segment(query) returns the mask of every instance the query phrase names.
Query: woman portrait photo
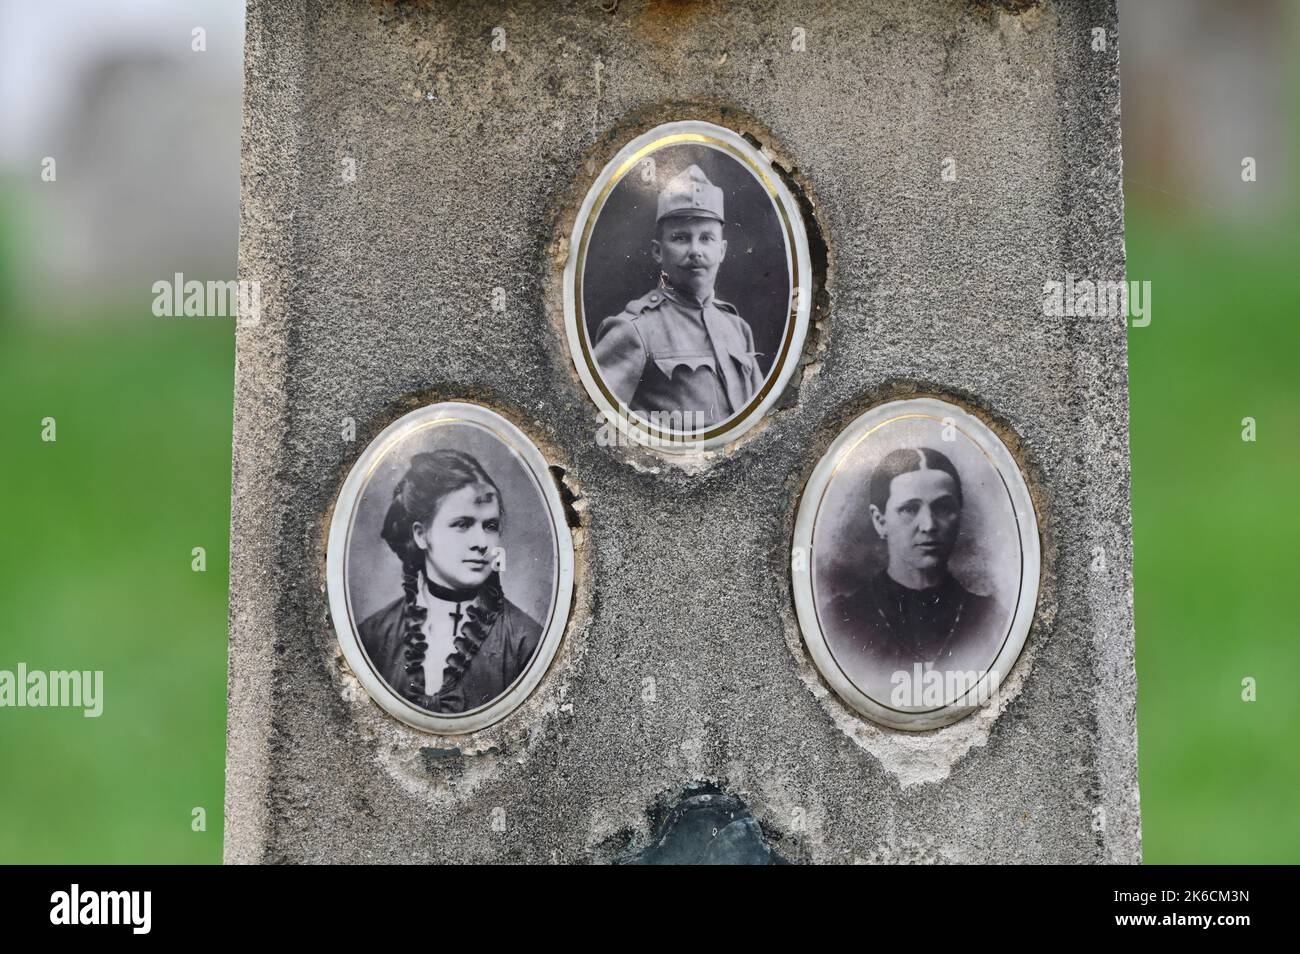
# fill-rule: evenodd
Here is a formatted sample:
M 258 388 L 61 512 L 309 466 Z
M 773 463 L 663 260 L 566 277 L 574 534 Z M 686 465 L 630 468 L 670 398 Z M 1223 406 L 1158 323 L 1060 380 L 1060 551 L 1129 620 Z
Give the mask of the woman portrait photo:
M 810 478 L 796 521 L 795 547 L 808 555 L 807 572 L 794 574 L 797 607 L 805 643 L 823 676 L 857 711 L 897 728 L 926 728 L 952 721 L 965 711 L 948 708 L 972 702 L 971 690 L 993 691 L 1018 657 L 1036 604 L 1039 558 L 1036 516 L 1022 474 L 1003 442 L 981 420 L 955 405 L 927 397 L 882 404 L 859 417 L 836 438 Z
M 872 529 L 887 548 L 886 565 L 869 577 L 857 579 L 831 601 L 827 614 L 829 626 L 841 636 L 843 653 L 871 659 L 877 664 L 910 671 L 914 664 L 946 668 L 970 654 L 962 651 L 991 631 L 1005 615 L 995 596 L 973 593 L 954 576 L 949 564 L 960 529 L 964 499 L 960 474 L 947 455 L 930 447 L 908 447 L 892 451 L 875 467 L 868 485 L 868 510 Z
M 494 709 L 515 690 L 534 686 L 548 664 L 565 621 L 572 578 L 571 542 L 555 488 L 538 450 L 494 412 L 472 405 L 443 404 L 408 415 L 396 441 L 377 438 L 354 469 L 340 501 L 352 490 L 351 515 L 337 513 L 330 543 L 341 547 L 339 604 L 347 626 L 336 625 L 345 653 L 379 704 L 410 723 L 437 731 L 468 731 L 464 717 Z
M 536 650 L 541 633 L 540 623 L 504 596 L 499 572 L 506 559 L 500 544 L 503 509 L 499 488 L 474 457 L 461 451 L 447 449 L 415 455 L 395 490 L 380 534 L 401 562 L 403 595 L 365 619 L 360 626 L 361 641 L 374 667 L 394 690 L 424 710 L 442 713 L 459 713 L 482 706 L 503 693 L 521 675 Z

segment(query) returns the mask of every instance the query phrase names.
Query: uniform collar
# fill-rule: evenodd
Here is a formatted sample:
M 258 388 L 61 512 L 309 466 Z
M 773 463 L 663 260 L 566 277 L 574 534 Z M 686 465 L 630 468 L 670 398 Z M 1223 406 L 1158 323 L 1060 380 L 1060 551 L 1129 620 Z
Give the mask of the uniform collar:
M 694 295 L 676 288 L 661 273 L 660 286 L 666 297 L 685 307 L 696 309 L 704 309 L 713 303 L 715 296 L 712 289 L 705 298 L 699 299 Z

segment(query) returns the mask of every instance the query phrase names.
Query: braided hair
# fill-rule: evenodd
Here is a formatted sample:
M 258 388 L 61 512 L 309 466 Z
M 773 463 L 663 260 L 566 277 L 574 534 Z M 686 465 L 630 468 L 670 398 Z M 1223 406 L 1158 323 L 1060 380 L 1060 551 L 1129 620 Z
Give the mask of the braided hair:
M 442 449 L 413 455 L 407 470 L 394 489 L 393 496 L 379 534 L 401 561 L 405 627 L 403 662 L 409 678 L 408 699 L 433 711 L 456 711 L 458 684 L 504 602 L 497 571 L 484 583 L 485 607 L 469 606 L 468 620 L 454 644 L 455 650 L 449 658 L 442 685 L 434 696 L 426 694 L 424 660 L 428 647 L 422 630 L 428 611 L 417 603 L 420 576 L 425 566 L 426 553 L 414 540 L 413 525 L 418 522 L 428 524 L 444 498 L 466 486 L 490 486 L 504 514 L 499 488 L 474 456 L 460 450 Z

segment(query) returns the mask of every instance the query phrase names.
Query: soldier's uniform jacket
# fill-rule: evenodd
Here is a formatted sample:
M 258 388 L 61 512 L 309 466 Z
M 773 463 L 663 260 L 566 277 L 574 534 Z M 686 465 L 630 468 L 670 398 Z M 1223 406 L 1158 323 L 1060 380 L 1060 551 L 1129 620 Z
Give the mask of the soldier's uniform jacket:
M 711 296 L 702 302 L 665 284 L 628 304 L 622 313 L 605 319 L 596 331 L 593 354 L 608 387 L 623 404 L 644 418 L 657 411 L 683 415 L 668 418 L 674 430 L 713 426 L 743 409 L 762 385 L 763 376 L 757 362 L 752 330 L 732 305 Z

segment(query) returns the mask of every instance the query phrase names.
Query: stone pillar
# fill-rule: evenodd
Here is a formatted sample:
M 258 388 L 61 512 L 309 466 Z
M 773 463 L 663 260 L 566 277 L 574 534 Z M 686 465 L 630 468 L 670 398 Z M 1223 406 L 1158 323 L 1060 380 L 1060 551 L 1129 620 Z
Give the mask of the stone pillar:
M 438 4 L 315 0 L 250 0 L 247 21 L 240 278 L 261 283 L 261 320 L 239 328 L 234 446 L 226 861 L 587 861 L 773 858 L 799 862 L 1136 862 L 1140 859 L 1132 621 L 1125 321 L 1044 315 L 1045 282 L 1124 278 L 1117 18 L 1114 2 L 681 2 Z M 817 261 L 817 304 L 798 375 L 760 428 L 694 472 L 598 443 L 596 411 L 573 369 L 559 304 L 566 231 L 593 173 L 633 134 L 669 119 L 703 119 L 751 132 L 800 187 Z M 875 402 L 919 392 L 946 394 L 988 414 L 1009 434 L 1035 498 L 1044 551 L 1035 625 L 998 704 L 936 732 L 901 733 L 855 717 L 832 699 L 803 654 L 790 588 L 790 538 L 802 484 L 838 429 Z M 477 401 L 515 420 L 545 453 L 573 503 L 577 586 L 571 622 L 554 665 L 530 703 L 483 733 L 449 739 L 406 728 L 359 695 L 332 631 L 325 590 L 325 533 L 343 478 L 367 442 L 408 409 L 437 400 Z M 699 807 L 742 820 L 725 845 L 640 854 Z

